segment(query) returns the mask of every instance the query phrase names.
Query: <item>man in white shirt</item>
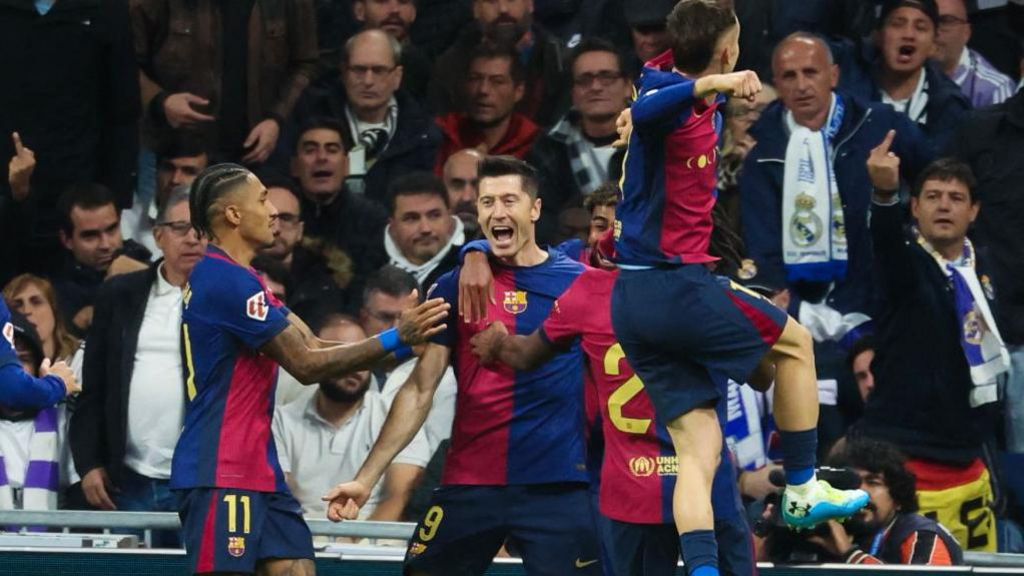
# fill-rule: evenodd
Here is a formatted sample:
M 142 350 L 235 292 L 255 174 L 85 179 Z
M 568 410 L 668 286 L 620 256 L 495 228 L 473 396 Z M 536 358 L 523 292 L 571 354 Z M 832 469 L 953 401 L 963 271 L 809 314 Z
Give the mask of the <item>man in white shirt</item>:
M 154 227 L 155 239 L 165 258 L 145 270 L 120 276 L 104 284 L 99 293 L 92 327 L 87 337 L 82 394 L 71 422 L 72 452 L 85 497 L 90 505 L 101 510 L 178 511 L 176 497 L 168 488 L 172 455 L 181 429 L 185 405 L 180 344 L 180 322 L 184 284 L 196 263 L 203 257 L 206 244 L 191 227 L 187 190 L 176 190 L 165 202 Z
M 317 392 L 304 401 L 300 400 L 277 408 L 272 425 L 280 462 L 290 489 L 302 506 L 304 514 L 323 518 L 328 506 L 320 499 L 338 480 L 354 478 L 380 433 L 390 407 L 380 393 L 370 388 L 371 378 L 369 371 L 364 371 L 320 383 Z M 360 513 L 365 520 L 398 521 L 430 457 L 425 437 L 421 431 L 392 463 L 383 481 L 375 487 L 368 503 Z M 318 336 L 324 340 L 347 343 L 365 340 L 366 334 L 354 319 L 336 314 L 327 319 Z

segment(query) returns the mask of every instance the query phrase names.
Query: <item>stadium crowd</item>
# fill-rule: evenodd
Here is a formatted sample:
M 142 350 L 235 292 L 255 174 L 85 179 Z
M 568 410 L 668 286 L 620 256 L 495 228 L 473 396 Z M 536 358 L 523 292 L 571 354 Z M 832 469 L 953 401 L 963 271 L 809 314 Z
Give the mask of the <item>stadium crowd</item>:
M 272 292 L 326 341 L 357 342 L 387 331 L 446 273 L 462 263 L 464 246 L 482 237 L 476 202 L 479 161 L 501 154 L 528 161 L 539 174 L 537 243 L 589 263 L 602 260 L 601 240 L 614 228 L 623 158 L 616 125 L 645 63 L 672 48 L 666 24 L 673 0 L 10 0 L 0 3 L 0 65 L 9 84 L 0 97 L 0 156 L 9 159 L 0 186 L 0 285 L 12 316 L 7 336 L 31 374 L 47 359 L 69 363 L 83 390 L 55 408 L 22 410 L 0 398 L 0 508 L 178 511 L 180 503 L 168 482 L 186 407 L 181 322 L 185 285 L 208 245 L 190 223 L 190 184 L 210 164 L 241 163 L 258 175 L 276 212 L 274 243 L 251 262 Z M 729 100 L 720 129 L 714 271 L 767 298 L 802 323 L 813 336 L 820 408 L 818 458 L 861 472 L 879 519 L 919 513 L 949 528 L 916 551 L 861 543 L 837 523 L 797 545 L 778 545 L 771 519 L 778 441 L 769 395 L 730 382 L 723 425 L 748 514 L 757 524 L 761 558 L 911 563 L 962 560 L 959 550 L 1024 552 L 1024 3 L 1020 0 L 719 0 L 734 7 L 741 25 L 739 70 L 754 70 L 767 86 L 756 98 Z M 327 489 L 356 475 L 379 435 L 392 401 L 416 365 L 415 357 L 389 370 L 365 370 L 307 387 L 282 369 L 277 385 L 272 431 L 288 485 L 308 517 L 325 517 Z M 393 461 L 360 514 L 363 519 L 416 521 L 424 514 L 445 462 L 459 384 L 448 366 L 421 431 Z M 804 156 L 793 141 L 804 134 L 825 134 L 826 152 Z M 166 533 L 155 544 L 177 547 L 177 535 Z M 827 249 L 819 260 L 811 247 L 824 237 Z M 966 302 L 978 303 L 981 315 L 962 312 Z

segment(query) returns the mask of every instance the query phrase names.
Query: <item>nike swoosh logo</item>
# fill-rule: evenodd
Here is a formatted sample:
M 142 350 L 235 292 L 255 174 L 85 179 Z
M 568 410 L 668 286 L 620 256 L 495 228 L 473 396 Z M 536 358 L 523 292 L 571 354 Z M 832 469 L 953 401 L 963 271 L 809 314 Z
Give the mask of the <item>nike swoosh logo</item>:
M 600 561 L 597 559 L 587 561 L 583 561 L 579 559 L 575 559 L 575 568 L 585 568 Z

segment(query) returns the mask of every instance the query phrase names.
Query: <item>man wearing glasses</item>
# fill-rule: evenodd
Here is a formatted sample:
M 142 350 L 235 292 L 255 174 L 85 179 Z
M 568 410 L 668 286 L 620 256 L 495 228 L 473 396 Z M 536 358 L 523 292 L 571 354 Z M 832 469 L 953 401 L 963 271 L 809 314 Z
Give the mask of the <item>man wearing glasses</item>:
M 966 46 L 972 35 L 972 28 L 968 18 L 966 0 L 937 0 L 939 19 L 936 40 L 936 58 L 943 72 L 957 83 L 975 108 L 980 108 L 1001 103 L 1014 94 L 1016 87 L 1011 79 L 997 69 L 977 51 Z
M 83 378 L 91 383 L 83 393 L 71 422 L 71 449 L 77 471 L 82 477 L 82 490 L 89 505 L 100 510 L 155 511 L 177 512 L 177 500 L 168 487 L 172 455 L 182 426 L 185 405 L 184 390 L 181 384 L 180 324 L 182 305 L 182 288 L 192 270 L 205 253 L 206 241 L 199 238 L 191 225 L 187 187 L 177 187 L 160 209 L 152 234 L 165 258 L 143 270 L 119 276 L 103 284 L 98 293 L 83 366 Z M 175 545 L 177 538 L 172 534 L 157 535 L 155 546 Z
M 536 141 L 528 159 L 538 170 L 540 177 L 539 195 L 542 200 L 542 215 L 537 228 L 538 239 L 542 244 L 557 241 L 559 214 L 565 209 L 582 206 L 582 199 L 609 179 L 609 168 L 615 149 L 610 145 L 617 139 L 616 120 L 619 114 L 627 105 L 632 88 L 629 78 L 624 74 L 622 58 L 613 45 L 601 39 L 588 39 L 578 45 L 571 60 L 572 84 L 572 109 Z

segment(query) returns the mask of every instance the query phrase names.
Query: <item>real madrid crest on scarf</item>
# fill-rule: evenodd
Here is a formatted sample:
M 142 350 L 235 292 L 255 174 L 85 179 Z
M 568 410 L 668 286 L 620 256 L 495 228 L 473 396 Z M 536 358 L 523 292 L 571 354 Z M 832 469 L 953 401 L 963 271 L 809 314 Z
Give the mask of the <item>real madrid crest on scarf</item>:
M 794 243 L 798 246 L 807 248 L 816 244 L 822 239 L 823 225 L 820 217 L 812 211 L 817 203 L 813 196 L 805 194 L 799 194 L 794 201 L 794 211 L 789 223 L 789 231 Z
M 527 309 L 527 292 L 515 290 L 507 290 L 504 295 L 503 306 L 505 310 L 511 314 L 519 314 L 523 312 Z

